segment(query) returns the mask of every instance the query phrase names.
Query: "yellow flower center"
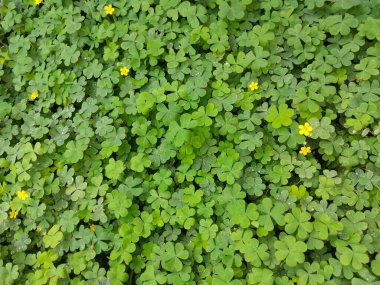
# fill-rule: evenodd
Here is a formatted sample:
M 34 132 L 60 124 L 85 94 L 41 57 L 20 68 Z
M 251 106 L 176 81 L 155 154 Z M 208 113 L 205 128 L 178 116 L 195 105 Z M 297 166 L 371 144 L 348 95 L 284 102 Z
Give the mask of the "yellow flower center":
M 309 147 L 301 147 L 300 151 L 298 152 L 301 154 L 305 156 L 309 153 L 311 152 L 311 148 Z
M 257 90 L 259 85 L 258 82 L 251 82 L 249 85 L 249 89 L 252 91 Z
M 301 125 L 297 126 L 299 127 L 299 134 L 301 135 L 310 136 L 311 131 L 313 130 L 312 126 L 308 123 L 303 124 L 305 125 Z
M 15 219 L 17 217 L 18 213 L 19 212 L 15 210 L 11 210 L 9 213 L 9 217 L 12 219 Z
M 128 75 L 130 70 L 125 66 L 121 68 L 120 69 L 120 74 L 123 76 L 127 76 Z
M 115 10 L 115 8 L 113 8 L 113 6 L 109 4 L 109 5 L 104 6 L 104 10 L 107 15 L 112 15 Z
M 38 5 L 42 3 L 44 1 L 42 0 L 35 0 L 35 5 Z
M 19 198 L 24 201 L 25 200 L 29 197 L 29 196 L 28 192 L 27 192 L 23 190 L 22 191 L 18 191 L 17 194 L 18 198 Z
M 39 97 L 39 93 L 37 91 L 33 91 L 35 92 L 31 93 L 30 97 L 33 101 L 34 100 Z
M 94 224 L 91 224 L 90 227 L 90 231 L 93 232 L 95 231 L 96 227 Z

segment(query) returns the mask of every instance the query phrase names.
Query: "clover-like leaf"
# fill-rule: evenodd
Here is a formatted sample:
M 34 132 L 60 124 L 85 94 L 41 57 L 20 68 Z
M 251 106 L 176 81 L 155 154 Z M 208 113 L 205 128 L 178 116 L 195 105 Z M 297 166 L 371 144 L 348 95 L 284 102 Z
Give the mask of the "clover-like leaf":
M 252 273 L 249 273 L 248 278 L 248 279 L 250 283 L 248 284 L 253 284 L 253 285 L 257 284 L 264 285 L 272 285 L 274 281 L 273 273 L 274 272 L 267 268 L 260 268 L 253 267 L 252 269 Z
M 127 216 L 128 212 L 128 210 L 132 204 L 132 201 L 128 198 L 126 194 L 121 192 L 117 190 L 113 190 L 112 192 L 107 194 L 106 197 L 106 201 L 108 205 L 109 210 L 114 214 L 116 218 L 123 217 Z
M 276 250 L 275 255 L 277 259 L 281 261 L 285 260 L 286 264 L 291 267 L 295 267 L 298 263 L 302 263 L 305 259 L 304 253 L 307 249 L 307 245 L 301 241 L 297 241 L 293 236 L 289 236 L 287 235 L 277 241 L 275 241 L 274 246 Z
M 362 265 L 366 263 L 370 260 L 367 254 L 367 250 L 365 246 L 360 244 L 354 244 L 347 247 L 342 247 L 338 246 L 337 249 L 338 256 L 341 263 L 345 266 L 351 265 L 355 270 L 359 270 L 364 266 Z
M 285 208 L 282 203 L 278 202 L 273 203 L 272 199 L 268 198 L 264 198 L 260 204 L 258 205 L 258 209 L 260 213 L 259 219 L 258 220 L 260 225 L 262 225 L 267 231 L 271 231 L 274 229 L 274 225 L 273 221 L 280 225 L 284 225 L 285 222 L 283 214 L 285 212 Z
M 131 162 L 131 169 L 137 172 L 143 172 L 145 168 L 149 167 L 151 164 L 151 162 L 148 157 L 147 157 L 142 153 L 138 153 L 136 156 L 132 157 Z
M 108 178 L 117 180 L 123 172 L 125 168 L 123 162 L 119 160 L 115 161 L 112 157 L 109 161 L 108 165 L 105 168 L 105 174 Z
M 372 17 L 368 17 L 364 22 L 359 25 L 358 29 L 359 33 L 361 36 L 365 36 L 372 40 L 376 38 L 379 42 L 380 40 L 380 32 L 378 28 L 377 27 L 379 26 L 380 22 L 380 20 Z
M 48 247 L 55 248 L 63 238 L 63 233 L 59 230 L 59 226 L 57 225 L 53 225 L 53 226 L 47 233 L 43 238 L 43 240 L 45 247 Z
M 380 254 L 377 254 L 375 259 L 371 262 L 371 267 L 372 271 L 375 275 L 380 276 Z
M 174 272 L 178 272 L 182 270 L 183 266 L 182 261 L 180 260 L 185 260 L 189 255 L 188 251 L 186 250 L 185 250 L 184 246 L 180 243 L 172 244 L 174 243 L 170 242 L 165 244 L 165 251 L 163 255 L 163 259 L 162 264 L 163 268 L 169 271 Z
M 307 212 L 300 211 L 302 210 L 298 208 L 293 208 L 291 213 L 287 213 L 285 216 L 285 220 L 286 224 L 285 226 L 285 230 L 288 234 L 292 234 L 297 231 L 297 237 L 304 240 L 313 229 L 313 224 L 309 221 L 311 217 L 311 215 Z
M 272 123 L 273 128 L 279 128 L 282 126 L 290 126 L 292 122 L 291 118 L 294 114 L 294 111 L 291 109 L 285 104 L 280 104 L 278 108 L 274 106 L 271 106 L 268 110 L 268 114 L 266 118 L 267 121 Z
M 68 196 L 69 194 L 72 201 L 76 201 L 84 197 L 85 195 L 85 190 L 87 186 L 87 184 L 84 180 L 84 177 L 82 176 L 77 176 L 75 180 L 75 183 L 71 184 L 68 185 L 65 192 Z
M 328 117 L 323 117 L 320 121 L 316 118 L 311 118 L 308 123 L 312 126 L 313 130 L 311 133 L 311 137 L 314 139 L 320 138 L 325 140 L 329 139 L 332 135 L 334 133 L 335 129 L 331 124 L 331 119 L 327 118 Z
M 86 150 L 89 142 L 89 138 L 84 138 L 77 141 L 69 141 L 66 146 L 66 150 L 63 155 L 66 159 L 68 163 L 75 163 L 82 159 L 84 150 Z
M 226 209 L 229 214 L 230 214 L 232 223 L 240 225 L 242 228 L 246 228 L 250 226 L 252 221 L 253 225 L 255 220 L 256 222 L 260 214 L 257 211 L 256 205 L 252 204 L 246 205 L 246 203 L 242 200 L 236 200 L 228 204 Z

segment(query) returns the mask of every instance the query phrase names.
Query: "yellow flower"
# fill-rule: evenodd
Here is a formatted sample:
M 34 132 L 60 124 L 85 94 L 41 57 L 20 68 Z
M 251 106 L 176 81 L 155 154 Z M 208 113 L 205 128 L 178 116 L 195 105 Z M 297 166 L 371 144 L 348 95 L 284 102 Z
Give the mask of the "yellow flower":
M 130 70 L 125 66 L 124 66 L 120 68 L 120 74 L 123 76 L 127 76 Z
M 36 91 L 35 91 L 31 93 L 30 97 L 33 101 L 34 100 L 39 97 L 39 93 Z
M 19 212 L 15 210 L 11 210 L 9 213 L 9 217 L 12 219 L 15 219 L 17 217 L 18 213 Z
M 25 200 L 29 197 L 29 196 L 28 192 L 27 192 L 23 190 L 22 191 L 18 191 L 17 194 L 18 198 L 19 198 L 24 201 Z
M 40 225 L 37 225 L 36 230 L 37 232 L 41 232 L 42 228 Z
M 115 8 L 113 8 L 113 6 L 109 4 L 110 5 L 105 5 L 104 8 L 105 13 L 108 15 L 112 15 L 115 10 Z
M 35 5 L 38 5 L 42 3 L 44 1 L 42 0 L 35 0 Z
M 96 227 L 94 224 L 91 224 L 90 227 L 90 231 L 93 232 L 95 231 Z
M 249 85 L 250 90 L 252 91 L 257 90 L 259 86 L 258 82 L 251 82 Z
M 311 153 L 311 148 L 309 147 L 302 146 L 299 152 L 299 153 L 305 156 L 309 153 Z
M 299 128 L 299 134 L 307 136 L 310 136 L 310 133 L 313 129 L 311 125 L 310 124 L 306 122 L 304 125 L 300 125 L 298 126 Z

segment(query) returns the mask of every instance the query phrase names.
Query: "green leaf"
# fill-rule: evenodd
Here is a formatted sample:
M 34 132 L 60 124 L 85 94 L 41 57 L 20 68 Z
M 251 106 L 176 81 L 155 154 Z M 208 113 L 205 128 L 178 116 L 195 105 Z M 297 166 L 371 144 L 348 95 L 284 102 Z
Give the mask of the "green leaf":
M 288 182 L 288 180 L 291 176 L 291 166 L 286 166 L 276 165 L 269 171 L 269 175 L 268 175 L 271 182 L 275 183 L 279 183 L 282 185 L 286 185 Z
M 252 204 L 246 205 L 246 203 L 242 200 L 236 200 L 228 204 L 226 209 L 229 214 L 230 214 L 232 224 L 233 223 L 239 225 L 243 228 L 247 228 L 252 224 L 250 223 L 255 224 L 255 222 L 253 222 L 258 220 L 259 214 L 257 211 L 256 205 Z
M 161 40 L 159 39 L 151 39 L 147 41 L 147 53 L 152 55 L 153 56 L 157 57 L 158 56 L 164 52 L 164 49 L 162 48 L 163 44 Z
M 143 172 L 145 168 L 149 167 L 151 164 L 151 162 L 148 157 L 147 157 L 142 153 L 138 153 L 138 154 L 132 157 L 131 160 L 131 169 L 137 172 Z
M 248 274 L 248 278 L 249 284 L 251 284 L 256 285 L 254 284 L 261 285 L 272 285 L 274 281 L 273 273 L 274 272 L 269 269 L 265 268 L 257 268 L 253 267 L 252 269 L 252 273 L 250 273 Z
M 336 15 L 330 16 L 325 19 L 321 22 L 322 27 L 326 29 L 333 35 L 341 34 L 342 35 L 348 35 L 350 32 L 350 28 L 354 28 L 357 27 L 358 23 L 359 23 L 357 19 L 353 16 L 347 13 L 346 13 L 344 18 L 340 15 Z
M 301 285 L 305 285 L 308 284 L 313 285 L 322 284 L 324 280 L 324 276 L 320 273 L 319 268 L 320 270 L 320 266 L 316 261 L 311 264 L 307 262 L 305 263 L 304 264 L 303 269 L 299 269 L 297 270 L 297 274 L 299 277 L 298 283 Z
M 109 278 L 110 282 L 110 284 L 121 285 L 125 284 L 128 281 L 129 277 L 128 273 L 126 273 L 126 266 L 123 264 L 113 264 L 110 268 L 110 269 L 107 273 L 107 277 Z
M 316 118 L 312 118 L 309 120 L 309 124 L 311 125 L 313 129 L 311 135 L 313 139 L 321 138 L 322 139 L 327 140 L 331 137 L 335 130 L 335 129 L 331 124 L 331 119 L 326 117 L 323 117 L 320 121 Z
M 375 19 L 371 17 L 368 17 L 365 22 L 361 23 L 358 28 L 359 34 L 359 35 L 364 36 L 372 40 L 376 38 L 379 42 L 380 40 L 380 32 L 378 28 L 380 24 L 380 19 Z
M 0 119 L 2 119 L 11 112 L 12 107 L 11 104 L 8 103 L 3 101 L 0 101 Z
M 83 252 L 75 252 L 74 254 L 70 254 L 68 257 L 68 264 L 75 274 L 79 274 L 84 271 L 86 267 L 85 265 L 86 261 L 85 256 Z
M 72 64 L 77 62 L 79 58 L 80 54 L 80 53 L 75 45 L 72 46 L 64 45 L 62 49 L 61 50 L 61 58 L 64 62 L 65 66 L 69 66 Z
M 296 240 L 293 236 L 289 236 L 287 235 L 285 236 L 279 240 L 275 241 L 274 246 L 276 250 L 275 255 L 277 259 L 281 261 L 285 260 L 286 264 L 291 267 L 295 267 L 297 264 L 302 263 L 305 259 L 304 252 L 306 252 L 307 248 L 306 244 L 300 241 L 296 241 Z
M 278 110 L 276 106 L 271 106 L 268 110 L 268 114 L 266 118 L 266 122 L 271 122 L 273 127 L 277 129 L 281 127 L 282 126 L 290 126 L 292 122 L 291 118 L 294 114 L 294 111 L 291 109 L 285 104 L 280 104 Z
M 213 122 L 211 118 L 217 116 L 218 112 L 213 103 L 208 103 L 206 107 L 202 106 L 195 112 L 192 114 L 192 118 L 197 122 L 197 126 L 211 126 L 212 122 Z
M 0 281 L 4 284 L 14 284 L 15 280 L 16 281 L 20 274 L 18 265 L 14 265 L 11 263 L 6 263 L 4 266 L 2 260 L 0 263 Z
M 327 240 L 330 234 L 331 235 L 337 235 L 337 233 L 343 229 L 343 227 L 342 223 L 333 219 L 326 213 L 323 213 L 314 223 L 314 229 L 322 240 Z
M 370 58 L 366 57 L 366 58 L 361 59 L 359 64 L 355 65 L 355 69 L 360 71 L 357 77 L 363 80 L 367 80 L 371 78 L 371 76 L 375 76 L 379 74 L 380 60 L 376 58 Z
M 189 254 L 188 252 L 181 243 L 175 243 L 169 242 L 165 244 L 165 251 L 162 257 L 162 265 L 164 269 L 169 271 L 172 272 L 178 272 L 182 270 L 183 266 L 183 264 L 181 260 L 184 260 L 188 258 Z
M 301 211 L 301 209 L 297 208 L 293 208 L 291 213 L 287 213 L 285 216 L 285 220 L 286 224 L 285 226 L 285 230 L 288 234 L 292 234 L 296 232 L 297 232 L 297 237 L 302 240 L 306 239 L 309 233 L 311 233 L 313 229 L 313 224 L 309 221 L 311 217 L 311 215 L 307 212 Z
M 337 255 L 342 265 L 347 266 L 351 265 L 355 270 L 359 270 L 364 266 L 362 265 L 366 263 L 370 260 L 369 259 L 368 255 L 366 254 L 367 250 L 365 246 L 360 244 L 354 245 L 356 244 L 354 244 L 347 247 L 342 247 L 338 246 L 337 249 Z
M 178 11 L 181 15 L 181 16 L 186 17 L 188 22 L 192 28 L 195 28 L 199 26 L 201 22 L 205 22 L 207 19 L 207 11 L 204 7 L 203 5 L 191 5 L 191 2 L 187 1 L 181 1 L 180 5 L 177 7 Z
M 301 199 L 309 194 L 307 192 L 306 190 L 306 187 L 303 185 L 297 186 L 292 184 L 290 194 L 298 198 L 296 199 Z
M 274 228 L 274 222 L 281 226 L 285 224 L 284 216 L 285 208 L 283 204 L 276 201 L 273 205 L 273 203 L 272 199 L 268 198 L 264 198 L 260 204 L 258 206 L 258 210 L 260 213 L 259 219 L 258 220 L 260 225 L 264 227 L 267 231 L 272 231 Z
M 242 283 L 238 280 L 233 280 L 234 275 L 233 270 L 234 269 L 227 267 L 226 269 L 222 264 L 218 264 L 213 268 L 214 274 L 212 277 L 212 280 L 211 285 L 230 285 L 228 284 L 235 285 L 242 285 Z
M 59 227 L 58 225 L 54 225 L 47 233 L 43 238 L 43 240 L 45 247 L 48 247 L 55 248 L 63 238 L 63 234 L 60 230 L 59 232 Z
M 132 203 L 132 199 L 131 201 L 126 194 L 121 192 L 118 190 L 113 190 L 112 192 L 107 194 L 106 196 L 106 200 L 108 205 L 108 209 L 114 214 L 116 218 L 124 217 L 127 216 L 127 215 L 129 211 L 127 210 L 131 207 Z
M 82 138 L 82 139 L 75 141 L 69 141 L 66 146 L 66 150 L 63 155 L 67 162 L 73 164 L 71 163 L 75 163 L 79 161 L 83 158 L 84 152 L 87 148 L 90 140 L 87 138 Z
M 68 196 L 69 194 L 72 201 L 77 201 L 85 197 L 85 191 L 88 183 L 84 182 L 84 177 L 82 176 L 77 176 L 75 180 L 75 183 L 68 185 L 65 191 Z
M 102 184 L 103 180 L 103 176 L 101 175 L 96 176 L 91 178 L 91 184 L 93 185 L 88 186 L 86 190 L 90 198 L 94 198 L 98 196 L 104 196 L 106 192 L 108 189 L 108 185 L 106 184 Z
M 104 49 L 103 59 L 106 61 L 115 61 L 119 55 L 118 48 L 119 50 L 119 46 L 116 43 L 110 42 Z
M 145 270 L 141 275 L 141 281 L 144 281 L 144 284 L 151 285 L 161 284 L 165 284 L 167 278 L 164 273 L 155 270 L 153 265 L 149 264 L 150 265 L 147 265 Z
M 342 9 L 347 10 L 360 4 L 360 0 L 335 0 L 332 7 L 335 9 Z
M 58 224 L 64 233 L 65 232 L 73 232 L 75 228 L 79 221 L 79 218 L 76 216 L 74 211 L 72 210 L 67 210 L 69 211 L 65 211 L 61 216 L 61 218 Z
M 374 259 L 371 263 L 371 267 L 372 271 L 375 275 L 380 276 L 380 254 L 377 254 L 375 260 Z
M 95 60 L 91 62 L 89 66 L 83 70 L 83 75 L 86 76 L 87 79 L 91 79 L 92 77 L 96 78 L 100 77 L 101 73 L 103 69 L 103 65 L 96 59 Z
M 241 1 L 231 1 L 231 3 L 228 2 L 230 1 L 220 1 L 219 8 L 219 14 L 218 12 L 219 17 L 224 18 L 226 17 L 229 21 L 230 20 L 240 19 L 244 17 L 246 5 Z
M 110 179 L 112 179 L 117 180 L 123 172 L 125 169 L 124 164 L 123 162 L 119 160 L 115 161 L 112 157 L 111 160 L 110 158 L 108 164 L 105 168 L 105 175 Z

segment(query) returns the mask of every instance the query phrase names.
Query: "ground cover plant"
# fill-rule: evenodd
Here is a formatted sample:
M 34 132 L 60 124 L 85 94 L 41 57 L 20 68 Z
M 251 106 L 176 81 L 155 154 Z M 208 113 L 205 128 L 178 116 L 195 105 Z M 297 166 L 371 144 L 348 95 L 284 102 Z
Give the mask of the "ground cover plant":
M 1 0 L 0 9 L 0 284 L 174 284 L 178 285 L 313 284 L 380 284 L 380 83 L 380 0 L 191 0 L 132 0 L 124 1 L 82 0 Z

